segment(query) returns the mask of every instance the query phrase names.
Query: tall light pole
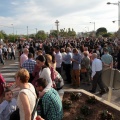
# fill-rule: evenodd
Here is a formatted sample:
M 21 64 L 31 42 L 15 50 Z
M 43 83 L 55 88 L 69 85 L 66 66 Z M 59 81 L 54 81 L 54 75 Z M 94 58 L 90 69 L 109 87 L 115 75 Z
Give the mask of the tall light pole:
M 94 24 L 94 32 L 95 30 L 95 22 L 89 22 L 92 23 Z
M 107 2 L 108 5 L 113 4 L 113 5 L 117 5 L 118 7 L 118 30 L 120 27 L 120 1 L 119 1 L 116 3 Z
M 55 23 L 57 27 L 57 40 L 59 36 L 58 25 L 59 27 L 59 21 L 57 20 L 56 19 Z
M 28 34 L 28 25 L 27 27 L 27 41 L 29 37 Z
M 15 42 L 14 31 L 14 26 L 15 25 L 11 24 L 13 29 L 13 39 Z
M 36 41 L 37 39 L 37 28 L 35 28 L 36 30 Z

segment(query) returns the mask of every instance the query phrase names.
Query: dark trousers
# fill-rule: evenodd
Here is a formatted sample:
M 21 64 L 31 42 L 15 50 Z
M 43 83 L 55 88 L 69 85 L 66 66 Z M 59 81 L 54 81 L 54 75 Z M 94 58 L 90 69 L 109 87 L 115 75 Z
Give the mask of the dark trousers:
M 97 84 L 98 84 L 102 92 L 103 90 L 104 92 L 104 85 L 101 78 L 102 72 L 103 71 L 100 71 L 96 72 L 96 73 L 93 78 L 92 85 L 92 91 L 96 92 Z
M 61 67 L 58 68 L 56 68 L 56 71 L 60 73 L 61 76 Z
M 29 73 L 30 75 L 29 81 L 31 84 L 34 78 L 32 74 L 33 73 Z
M 66 78 L 67 82 L 71 83 L 71 64 L 65 64 L 65 70 Z
M 13 51 L 11 54 L 11 60 L 13 56 L 15 61 L 15 55 Z
M 1 53 L 0 58 L 1 63 L 3 63 L 4 65 L 3 57 Z

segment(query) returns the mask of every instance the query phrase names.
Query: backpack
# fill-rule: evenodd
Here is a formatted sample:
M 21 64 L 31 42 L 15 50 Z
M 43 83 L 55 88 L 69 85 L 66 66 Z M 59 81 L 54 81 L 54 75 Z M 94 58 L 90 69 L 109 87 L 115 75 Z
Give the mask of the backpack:
M 53 84 L 55 84 L 55 89 L 58 90 L 62 89 L 62 88 L 64 85 L 64 81 L 62 77 L 55 69 L 51 67 L 50 69 L 51 71 L 51 78 L 53 82 Z M 52 86 L 54 87 L 54 85 Z

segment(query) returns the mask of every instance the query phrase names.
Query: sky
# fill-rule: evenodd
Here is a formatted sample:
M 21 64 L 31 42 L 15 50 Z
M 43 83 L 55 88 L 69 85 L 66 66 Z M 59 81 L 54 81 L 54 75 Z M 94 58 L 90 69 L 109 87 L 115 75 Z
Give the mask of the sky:
M 77 32 L 84 32 L 93 31 L 94 29 L 94 24 L 95 26 L 95 30 L 96 30 L 101 27 L 105 27 L 108 31 L 109 32 L 116 32 L 118 29 L 118 5 L 114 5 L 112 4 L 108 5 L 105 3 L 109 2 L 114 3 L 118 3 L 118 0 L 0 0 L 0 30 L 4 30 L 7 34 L 18 34 L 27 34 L 27 25 L 28 27 L 28 34 L 36 33 L 36 31 L 43 30 L 49 33 L 51 29 L 52 30 L 56 29 L 55 21 L 58 20 L 59 22 L 59 29 L 64 29 L 72 28 Z M 115 24 L 111 21 L 113 21 L 116 20 Z

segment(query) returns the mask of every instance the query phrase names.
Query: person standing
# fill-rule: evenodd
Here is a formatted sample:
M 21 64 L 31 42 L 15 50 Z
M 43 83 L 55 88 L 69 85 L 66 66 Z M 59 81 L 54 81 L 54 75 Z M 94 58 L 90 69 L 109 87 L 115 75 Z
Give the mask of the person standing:
M 88 52 L 84 51 L 84 57 L 81 62 L 81 71 L 82 83 L 90 85 L 89 84 L 91 83 L 89 83 L 90 81 L 90 70 L 91 72 L 90 63 L 90 59 L 88 55 Z M 87 71 L 83 71 L 82 73 L 82 69 L 85 69 Z
M 73 56 L 71 60 L 72 62 L 72 81 L 73 79 L 72 83 L 73 81 L 73 86 L 78 87 L 80 86 L 80 69 L 81 65 L 80 67 L 81 61 L 81 56 L 78 52 L 78 50 L 79 49 L 75 48 L 73 50 Z
M 119 47 L 119 51 L 117 55 L 117 69 L 120 70 L 120 49 Z
M 71 83 L 71 70 L 72 60 L 71 62 L 72 57 L 71 48 L 69 47 L 66 48 L 66 53 L 67 53 L 65 57 L 64 58 L 65 67 L 66 81 L 69 83 Z
M 33 54 L 33 59 L 35 55 L 35 51 L 34 48 L 32 44 L 30 44 L 29 51 L 29 52 Z
M 31 120 L 32 114 L 33 109 L 34 109 L 36 102 L 37 95 L 36 94 L 34 86 L 30 83 L 28 83 L 29 78 L 30 76 L 29 77 L 29 73 L 25 68 L 24 70 L 23 68 L 19 70 L 15 75 L 15 81 L 17 86 L 21 88 L 20 89 L 17 99 L 17 105 L 19 109 L 20 120 Z M 34 118 L 38 115 L 36 114 L 35 114 Z
M 11 61 L 13 56 L 15 61 L 16 58 L 15 57 L 15 49 L 16 49 L 14 45 L 12 45 L 11 48 Z
M 103 70 L 105 70 L 109 68 L 113 68 L 113 58 L 109 53 L 107 48 L 104 48 L 104 56 L 103 54 L 101 58 L 103 65 Z
M 62 103 L 60 97 L 58 93 L 55 89 L 51 87 L 41 98 L 39 101 L 38 106 L 39 109 L 40 107 L 38 114 L 39 115 L 45 120 L 62 120 L 63 116 L 63 112 Z M 37 92 L 42 92 L 47 86 L 47 80 L 42 78 L 39 78 L 36 82 L 36 86 L 35 84 Z
M 2 46 L 0 44 L 0 60 L 3 65 L 4 65 L 3 56 L 2 50 Z
M 29 50 L 26 48 L 24 48 L 23 53 L 20 57 L 20 67 L 22 67 L 22 65 L 27 59 L 28 61 L 28 56 Z
M 55 46 L 55 51 L 56 55 L 55 53 L 56 66 L 56 70 L 61 74 L 61 70 L 62 60 L 62 54 L 60 52 L 60 48 L 57 46 Z
M 95 53 L 93 53 L 92 56 L 93 61 L 92 62 L 92 73 L 91 77 L 92 83 L 92 89 L 88 91 L 92 92 L 90 93 L 95 93 L 96 92 L 97 84 L 98 84 L 101 90 L 100 94 L 102 95 L 103 94 L 106 92 L 103 84 L 101 76 L 102 74 L 102 61 L 101 60 L 97 58 L 97 54 Z
M 30 75 L 30 77 L 29 82 L 32 83 L 33 77 L 32 73 L 33 73 L 34 68 L 36 64 L 36 62 L 37 61 L 33 60 L 33 55 L 34 54 L 30 53 L 28 55 L 28 60 L 27 60 L 22 64 L 22 68 L 23 68 L 27 69 Z
M 4 100 L 0 105 L 0 120 L 10 120 L 10 115 L 15 111 L 17 107 L 16 100 L 17 99 L 13 98 L 13 92 L 8 88 L 6 88 L 4 92 Z

